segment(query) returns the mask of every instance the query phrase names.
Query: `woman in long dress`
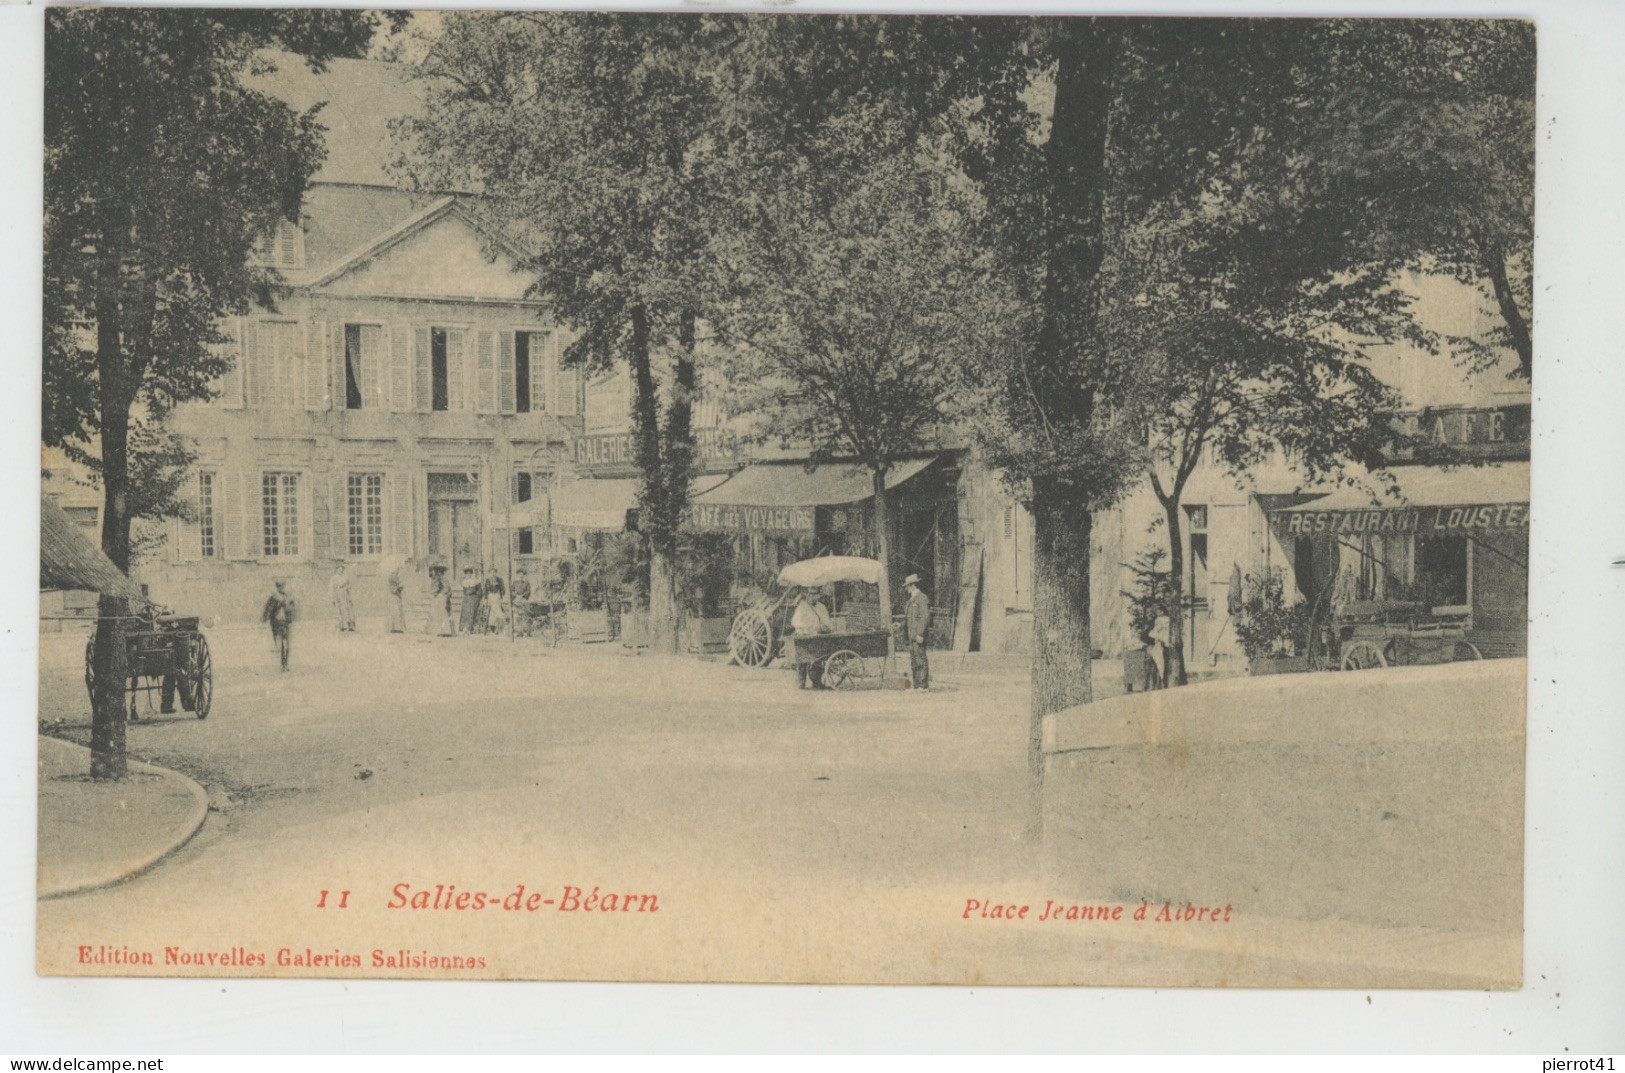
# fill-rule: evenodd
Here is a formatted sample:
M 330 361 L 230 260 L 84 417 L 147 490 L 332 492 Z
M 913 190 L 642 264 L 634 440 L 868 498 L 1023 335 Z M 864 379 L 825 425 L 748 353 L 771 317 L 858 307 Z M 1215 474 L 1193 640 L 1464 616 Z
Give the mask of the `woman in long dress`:
M 464 567 L 461 586 L 463 595 L 459 625 L 459 632 L 463 634 L 473 634 L 476 630 L 481 607 L 484 584 L 482 580 L 472 567 Z

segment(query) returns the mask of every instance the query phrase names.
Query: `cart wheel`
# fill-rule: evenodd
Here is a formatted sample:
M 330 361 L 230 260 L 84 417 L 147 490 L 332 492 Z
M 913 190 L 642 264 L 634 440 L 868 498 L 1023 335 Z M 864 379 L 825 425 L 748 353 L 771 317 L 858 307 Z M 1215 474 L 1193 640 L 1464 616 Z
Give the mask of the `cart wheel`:
M 763 667 L 772 659 L 772 628 L 767 616 L 759 610 L 752 608 L 741 612 L 736 616 L 729 635 L 729 649 L 731 659 L 743 667 Z
M 1366 640 L 1357 640 L 1349 643 L 1344 652 L 1342 663 L 1342 670 L 1360 670 L 1387 667 L 1388 661 L 1381 648 L 1373 642 Z
M 847 689 L 856 688 L 865 674 L 865 666 L 862 659 L 854 650 L 839 650 L 829 656 L 825 662 L 823 681 L 827 688 L 838 689 Z
M 1483 658 L 1479 649 L 1471 642 L 1460 640 L 1454 644 L 1452 657 L 1453 661 L 1464 661 L 1479 660 Z
M 93 635 L 87 639 L 85 650 L 85 664 L 84 675 L 86 687 L 93 709 L 95 702 L 95 674 L 94 665 L 95 639 Z
M 212 660 L 207 640 L 199 635 L 192 644 L 187 674 L 183 680 L 182 688 L 190 692 L 190 705 L 199 720 L 207 718 L 212 706 Z

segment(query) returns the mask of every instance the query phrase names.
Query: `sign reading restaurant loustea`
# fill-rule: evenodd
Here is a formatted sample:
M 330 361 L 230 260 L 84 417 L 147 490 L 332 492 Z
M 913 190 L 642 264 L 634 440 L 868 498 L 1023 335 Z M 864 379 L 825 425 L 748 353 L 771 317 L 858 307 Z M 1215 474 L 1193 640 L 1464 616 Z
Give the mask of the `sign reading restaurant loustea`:
M 1527 528 L 1531 522 L 1528 503 L 1500 503 L 1478 505 L 1346 510 L 1289 510 L 1276 512 L 1275 517 L 1282 532 L 1291 535 L 1370 533 L 1402 533 L 1457 532 L 1465 530 L 1481 530 Z

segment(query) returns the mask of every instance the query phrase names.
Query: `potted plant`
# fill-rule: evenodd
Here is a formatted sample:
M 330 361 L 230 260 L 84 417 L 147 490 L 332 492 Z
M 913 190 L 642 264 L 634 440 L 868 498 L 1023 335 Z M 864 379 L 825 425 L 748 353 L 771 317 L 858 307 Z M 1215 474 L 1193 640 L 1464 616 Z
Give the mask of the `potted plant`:
M 1133 576 L 1132 586 L 1121 593 L 1128 601 L 1131 638 L 1125 645 L 1122 655 L 1125 690 L 1130 692 L 1164 686 L 1164 668 L 1158 659 L 1166 636 L 1166 615 L 1172 587 L 1170 571 L 1159 568 L 1166 555 L 1164 549 L 1152 548 L 1141 555 L 1131 564 L 1124 564 Z
M 722 533 L 687 533 L 679 546 L 678 581 L 683 617 L 680 633 L 682 650 L 693 653 L 726 651 L 732 620 L 728 607 L 733 570 L 734 550 L 732 537 Z
M 1284 584 L 1280 571 L 1270 571 L 1261 576 L 1248 575 L 1244 583 L 1241 605 L 1233 620 L 1236 635 L 1248 660 L 1249 673 L 1256 675 L 1307 671 L 1309 667 L 1308 642 L 1312 609 L 1305 603 L 1287 603 Z

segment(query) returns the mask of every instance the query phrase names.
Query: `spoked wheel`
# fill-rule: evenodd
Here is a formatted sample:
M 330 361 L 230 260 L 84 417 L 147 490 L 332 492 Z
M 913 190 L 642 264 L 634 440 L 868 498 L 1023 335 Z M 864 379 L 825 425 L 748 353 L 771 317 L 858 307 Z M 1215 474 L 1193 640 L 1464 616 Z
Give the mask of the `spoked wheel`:
M 212 660 L 207 640 L 199 635 L 191 644 L 187 669 L 181 683 L 183 706 L 194 712 L 199 720 L 207 718 L 212 706 Z
M 1452 661 L 1464 661 L 1479 660 L 1483 658 L 1479 649 L 1473 643 L 1463 640 L 1459 640 L 1454 643 L 1452 654 Z
M 1352 642 L 1345 648 L 1342 663 L 1342 670 L 1360 670 L 1387 667 L 1389 662 L 1379 645 L 1369 640 L 1357 640 Z
M 731 659 L 742 666 L 755 668 L 764 666 L 772 658 L 772 628 L 767 615 L 757 609 L 752 608 L 739 613 L 734 620 L 729 637 L 729 649 Z
M 862 657 L 852 650 L 839 650 L 829 656 L 825 662 L 823 680 L 826 687 L 834 689 L 847 689 L 856 688 L 865 676 L 865 668 Z

